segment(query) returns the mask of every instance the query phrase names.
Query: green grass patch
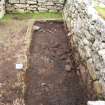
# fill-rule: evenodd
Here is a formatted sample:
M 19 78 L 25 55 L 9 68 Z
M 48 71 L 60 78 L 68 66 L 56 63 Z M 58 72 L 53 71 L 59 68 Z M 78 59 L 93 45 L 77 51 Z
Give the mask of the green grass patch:
M 44 19 L 51 20 L 49 19 L 56 20 L 62 20 L 63 18 L 62 17 L 62 13 L 52 12 L 40 12 L 36 13 L 14 13 L 6 14 L 2 20 L 5 20 L 3 21 L 8 20 L 15 19 L 19 20 L 30 19 L 40 20 Z
M 98 11 L 99 15 L 103 17 L 105 20 L 105 8 L 99 7 L 97 5 L 96 10 Z

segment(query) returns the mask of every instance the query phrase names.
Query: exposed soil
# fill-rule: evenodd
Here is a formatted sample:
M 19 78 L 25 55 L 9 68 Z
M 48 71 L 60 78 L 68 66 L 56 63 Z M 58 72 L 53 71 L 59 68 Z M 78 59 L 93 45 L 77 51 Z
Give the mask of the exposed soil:
M 21 93 L 20 92 L 21 88 L 20 83 L 17 82 L 17 76 L 18 72 L 15 67 L 16 63 L 22 63 L 24 58 L 25 43 L 25 37 L 27 30 L 27 21 L 22 21 L 13 20 L 6 22 L 8 21 L 1 23 L 0 21 L 0 105 L 12 105 L 16 103 L 14 101 L 18 98 L 19 98 Z
M 63 22 L 53 22 L 49 21 L 51 22 L 37 22 L 34 24 L 38 26 L 42 29 L 33 32 L 32 42 L 31 44 L 30 51 L 29 64 L 30 66 L 28 70 L 27 71 L 26 76 L 27 88 L 25 96 L 25 101 L 26 105 L 85 105 L 89 98 L 88 97 L 88 93 L 85 86 L 81 83 L 79 76 L 77 75 L 75 71 L 76 71 L 78 66 L 74 63 L 73 55 L 73 51 L 70 48 L 67 43 L 68 42 L 67 39 L 66 35 L 67 33 L 64 27 L 64 26 Z

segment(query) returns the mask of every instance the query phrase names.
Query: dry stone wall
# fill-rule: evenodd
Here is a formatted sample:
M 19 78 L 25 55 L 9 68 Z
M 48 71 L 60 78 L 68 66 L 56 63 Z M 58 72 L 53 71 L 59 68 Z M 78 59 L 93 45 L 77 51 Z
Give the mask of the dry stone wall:
M 8 12 L 57 12 L 62 11 L 63 7 L 64 0 L 8 0 L 8 2 L 6 6 L 7 13 Z
M 101 96 L 105 98 L 105 21 L 99 16 L 98 15 L 96 11 L 92 5 L 91 6 L 91 1 L 87 0 L 68 0 L 65 6 L 64 11 L 64 18 L 67 25 L 70 31 L 71 32 L 67 35 L 73 39 L 70 41 L 73 47 L 78 51 L 82 62 L 86 65 L 88 73 L 90 77 L 89 79 L 88 77 L 88 82 L 86 80 L 85 83 L 88 83 L 90 81 L 93 87 L 97 94 L 97 95 Z M 81 72 L 83 72 L 82 69 Z
M 5 2 L 6 1 L 2 0 L 0 2 L 0 19 L 4 16 L 5 12 Z

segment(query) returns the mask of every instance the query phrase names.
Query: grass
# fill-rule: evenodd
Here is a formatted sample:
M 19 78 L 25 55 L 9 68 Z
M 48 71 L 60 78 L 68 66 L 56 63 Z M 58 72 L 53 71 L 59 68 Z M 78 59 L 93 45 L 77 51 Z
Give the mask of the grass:
M 98 11 L 99 15 L 103 17 L 105 20 L 105 8 L 104 8 L 97 6 L 96 9 Z
M 62 17 L 62 13 L 53 12 L 47 13 L 49 12 L 41 12 L 39 13 L 14 13 L 6 14 L 2 20 L 4 21 L 7 20 L 15 19 L 19 20 L 30 19 L 40 20 L 44 19 L 51 20 L 49 19 L 56 20 L 62 20 L 63 18 Z

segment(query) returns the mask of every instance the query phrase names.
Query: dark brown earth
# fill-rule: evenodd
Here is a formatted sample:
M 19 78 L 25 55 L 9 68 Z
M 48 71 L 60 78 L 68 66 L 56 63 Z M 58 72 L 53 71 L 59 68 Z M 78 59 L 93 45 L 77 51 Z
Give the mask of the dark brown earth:
M 64 28 L 63 22 L 53 22 L 49 21 L 51 22 L 37 22 L 34 24 L 41 27 L 41 29 L 40 30 L 33 32 L 32 43 L 31 42 L 30 53 L 29 62 L 30 66 L 28 70 L 27 71 L 27 79 L 26 77 L 27 84 L 27 88 L 25 96 L 25 101 L 26 105 L 86 105 L 86 103 L 88 99 L 88 95 L 87 91 L 85 87 L 81 82 L 79 77 L 78 76 L 75 71 L 77 70 L 77 66 L 74 62 L 73 57 L 73 53 L 71 49 L 69 47 L 67 43 L 67 39 L 66 35 L 67 33 Z M 69 70 L 70 68 L 70 72 Z

